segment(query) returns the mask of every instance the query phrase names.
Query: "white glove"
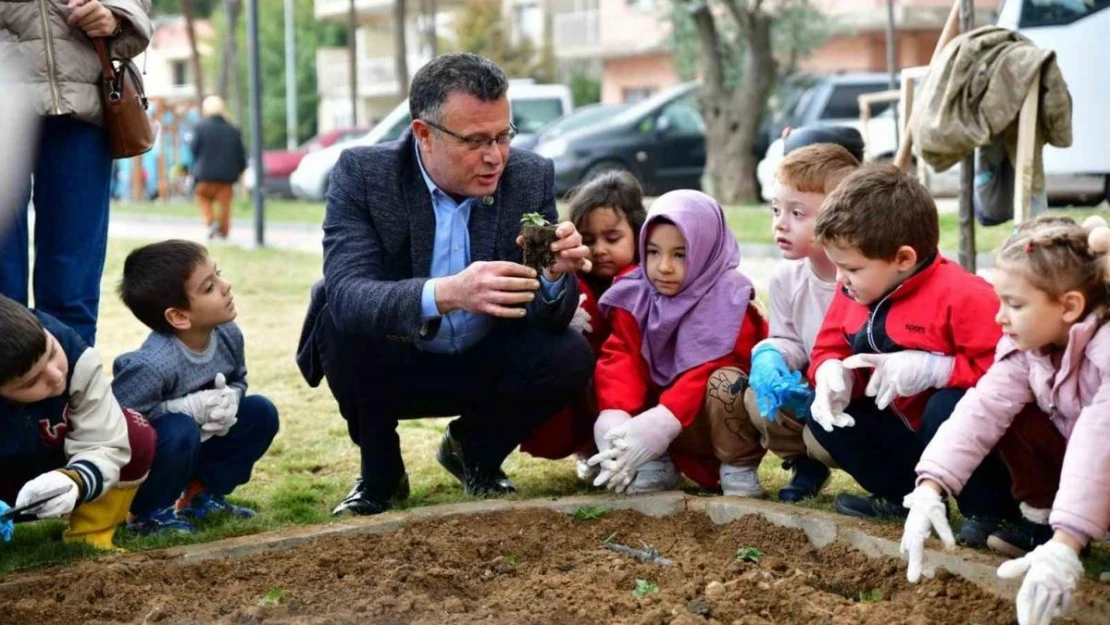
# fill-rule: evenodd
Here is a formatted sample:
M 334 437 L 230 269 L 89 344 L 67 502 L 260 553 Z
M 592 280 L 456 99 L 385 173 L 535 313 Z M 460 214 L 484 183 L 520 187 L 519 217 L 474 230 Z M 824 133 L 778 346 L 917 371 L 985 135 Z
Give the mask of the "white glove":
M 815 421 L 827 432 L 832 432 L 834 427 L 851 427 L 855 425 L 854 418 L 843 412 L 850 402 L 854 382 L 851 372 L 845 368 L 840 360 L 827 360 L 815 371 L 815 396 L 810 412 L 811 418 Z
M 225 436 L 237 420 L 237 416 L 240 397 L 239 389 L 227 386 L 224 374 L 218 373 L 215 379 L 215 388 L 217 395 L 213 403 L 208 409 L 206 422 L 201 427 L 202 434 L 201 436 L 202 442 L 207 440 L 213 436 Z
M 955 540 L 947 518 L 947 506 L 937 491 L 924 483 L 915 488 L 913 492 L 905 496 L 903 506 L 909 509 L 900 546 L 900 552 L 908 561 L 907 578 L 910 583 L 917 583 L 921 576 L 924 560 L 924 542 L 935 531 L 947 550 L 955 547 Z
M 1053 618 L 1064 615 L 1070 607 L 1073 592 L 1084 571 L 1075 549 L 1055 540 L 1051 540 L 1021 558 L 1007 561 L 999 566 L 997 573 L 1002 579 L 1014 579 L 1025 576 L 1016 599 L 1017 618 L 1020 625 L 1049 625 Z
M 584 303 L 587 299 L 587 295 L 583 293 L 579 295 L 579 301 L 578 306 L 571 321 L 569 327 L 579 332 L 584 335 L 593 331 L 590 322 L 593 317 L 584 309 Z
M 938 355 L 923 351 L 909 350 L 890 354 L 858 354 L 845 359 L 844 366 L 850 369 L 875 367 L 864 394 L 870 397 L 875 397 L 876 406 L 881 410 L 885 409 L 898 397 L 910 397 L 931 388 L 943 388 L 951 377 L 955 361 L 954 357 Z
M 601 411 L 594 425 L 594 436 L 595 444 L 599 452 L 605 452 L 613 448 L 612 441 L 606 436 L 610 431 L 632 419 L 632 415 L 622 410 L 608 409 Z M 606 464 L 612 465 L 611 461 L 602 465 L 599 473 L 595 481 L 599 480 L 603 483 L 607 482 L 612 476 L 613 472 L 605 468 Z
M 192 417 L 198 426 L 203 426 L 208 420 L 209 409 L 220 400 L 220 390 L 203 390 L 175 399 L 162 402 L 163 412 L 170 413 L 186 414 Z
M 39 518 L 55 518 L 70 514 L 76 507 L 80 490 L 76 482 L 64 473 L 55 470 L 44 473 L 25 484 L 19 492 L 14 507 L 19 507 L 34 503 L 60 490 L 65 489 L 63 494 L 28 512 Z
M 612 446 L 589 458 L 588 465 L 602 465 L 602 472 L 594 482 L 594 486 L 604 486 L 619 493 L 624 491 L 635 477 L 637 471 L 643 464 L 664 454 L 669 446 L 682 431 L 682 425 L 669 409 L 661 404 L 611 429 L 604 437 Z

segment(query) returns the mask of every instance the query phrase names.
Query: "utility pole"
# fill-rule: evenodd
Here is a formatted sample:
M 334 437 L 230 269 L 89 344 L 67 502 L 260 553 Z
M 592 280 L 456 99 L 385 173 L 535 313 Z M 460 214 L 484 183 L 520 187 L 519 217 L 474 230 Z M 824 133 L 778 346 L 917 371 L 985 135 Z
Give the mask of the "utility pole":
M 975 227 L 973 207 L 974 175 L 974 156 L 970 155 L 961 162 L 961 180 L 959 200 L 959 214 L 958 218 L 959 228 L 958 260 L 963 267 L 972 273 L 976 273 L 976 254 Z M 974 0 L 959 0 L 960 26 L 960 33 L 966 33 L 974 29 Z
M 355 0 L 348 0 L 348 23 L 347 34 L 349 62 L 349 74 L 348 79 L 350 91 L 350 104 L 351 110 L 350 127 L 358 126 L 358 63 L 356 33 L 358 23 Z
M 252 191 L 254 210 L 255 247 L 264 247 L 264 201 L 261 188 L 262 172 L 262 135 L 261 84 L 259 50 L 259 0 L 247 0 L 248 71 L 249 75 L 249 100 L 251 131 L 251 157 L 257 165 L 254 169 L 255 179 Z
M 294 0 L 284 0 L 284 15 L 286 98 L 287 149 L 291 151 L 296 149 L 299 142 L 297 112 L 296 72 L 295 35 L 295 15 Z

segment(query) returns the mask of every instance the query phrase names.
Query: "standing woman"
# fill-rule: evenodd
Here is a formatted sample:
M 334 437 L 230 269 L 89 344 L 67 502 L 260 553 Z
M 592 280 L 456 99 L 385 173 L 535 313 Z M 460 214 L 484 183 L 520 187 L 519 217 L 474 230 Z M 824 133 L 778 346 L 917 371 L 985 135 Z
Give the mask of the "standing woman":
M 101 281 L 106 252 L 112 163 L 108 135 L 104 128 L 100 90 L 101 66 L 90 37 L 106 37 L 111 58 L 134 58 L 148 46 L 152 28 L 148 14 L 151 0 L 0 0 L 0 66 L 22 68 L 15 88 L 26 90 L 34 97 L 41 124 L 37 153 L 25 154 L 32 166 L 32 175 L 26 182 L 15 220 L 0 242 L 0 293 L 26 304 L 30 271 L 28 205 L 32 198 L 36 209 L 33 283 L 36 309 L 54 316 L 78 332 L 91 346 L 95 340 Z

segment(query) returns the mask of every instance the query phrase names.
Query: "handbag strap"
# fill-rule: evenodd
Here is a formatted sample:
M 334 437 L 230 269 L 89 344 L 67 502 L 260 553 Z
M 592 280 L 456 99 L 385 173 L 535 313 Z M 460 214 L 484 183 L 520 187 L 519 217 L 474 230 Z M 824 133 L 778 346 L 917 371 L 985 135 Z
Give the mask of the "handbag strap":
M 91 38 L 95 48 L 100 62 L 105 79 L 114 84 L 116 77 L 114 68 L 108 56 L 107 48 L 104 37 Z

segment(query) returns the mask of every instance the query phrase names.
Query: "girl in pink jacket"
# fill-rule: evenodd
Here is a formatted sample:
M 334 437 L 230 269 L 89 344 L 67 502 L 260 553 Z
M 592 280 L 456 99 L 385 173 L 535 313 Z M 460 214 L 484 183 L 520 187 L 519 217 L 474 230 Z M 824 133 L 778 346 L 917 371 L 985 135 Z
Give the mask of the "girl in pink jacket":
M 1024 578 L 1016 603 L 1020 625 L 1048 625 L 1054 617 L 1067 611 L 1072 593 L 1084 570 L 1078 556 L 1090 540 L 1103 540 L 1110 525 L 1110 325 L 1105 324 L 1110 306 L 1109 230 L 1101 217 L 1089 217 L 1082 228 L 1068 217 L 1045 217 L 1023 224 L 1004 245 L 996 259 L 994 286 L 1002 303 L 996 318 L 1004 333 L 991 368 L 963 398 L 925 450 L 917 466 L 918 487 L 903 501 L 909 512 L 900 549 L 909 558 L 908 580 L 915 583 L 921 576 L 924 540 L 935 530 L 947 547 L 954 545 L 942 496 L 958 494 L 975 468 L 992 449 L 997 449 L 1012 477 L 1012 492 L 1025 518 L 1021 524 L 993 533 L 988 541 L 989 547 L 1017 558 L 1000 565 L 998 575 L 1004 578 Z

